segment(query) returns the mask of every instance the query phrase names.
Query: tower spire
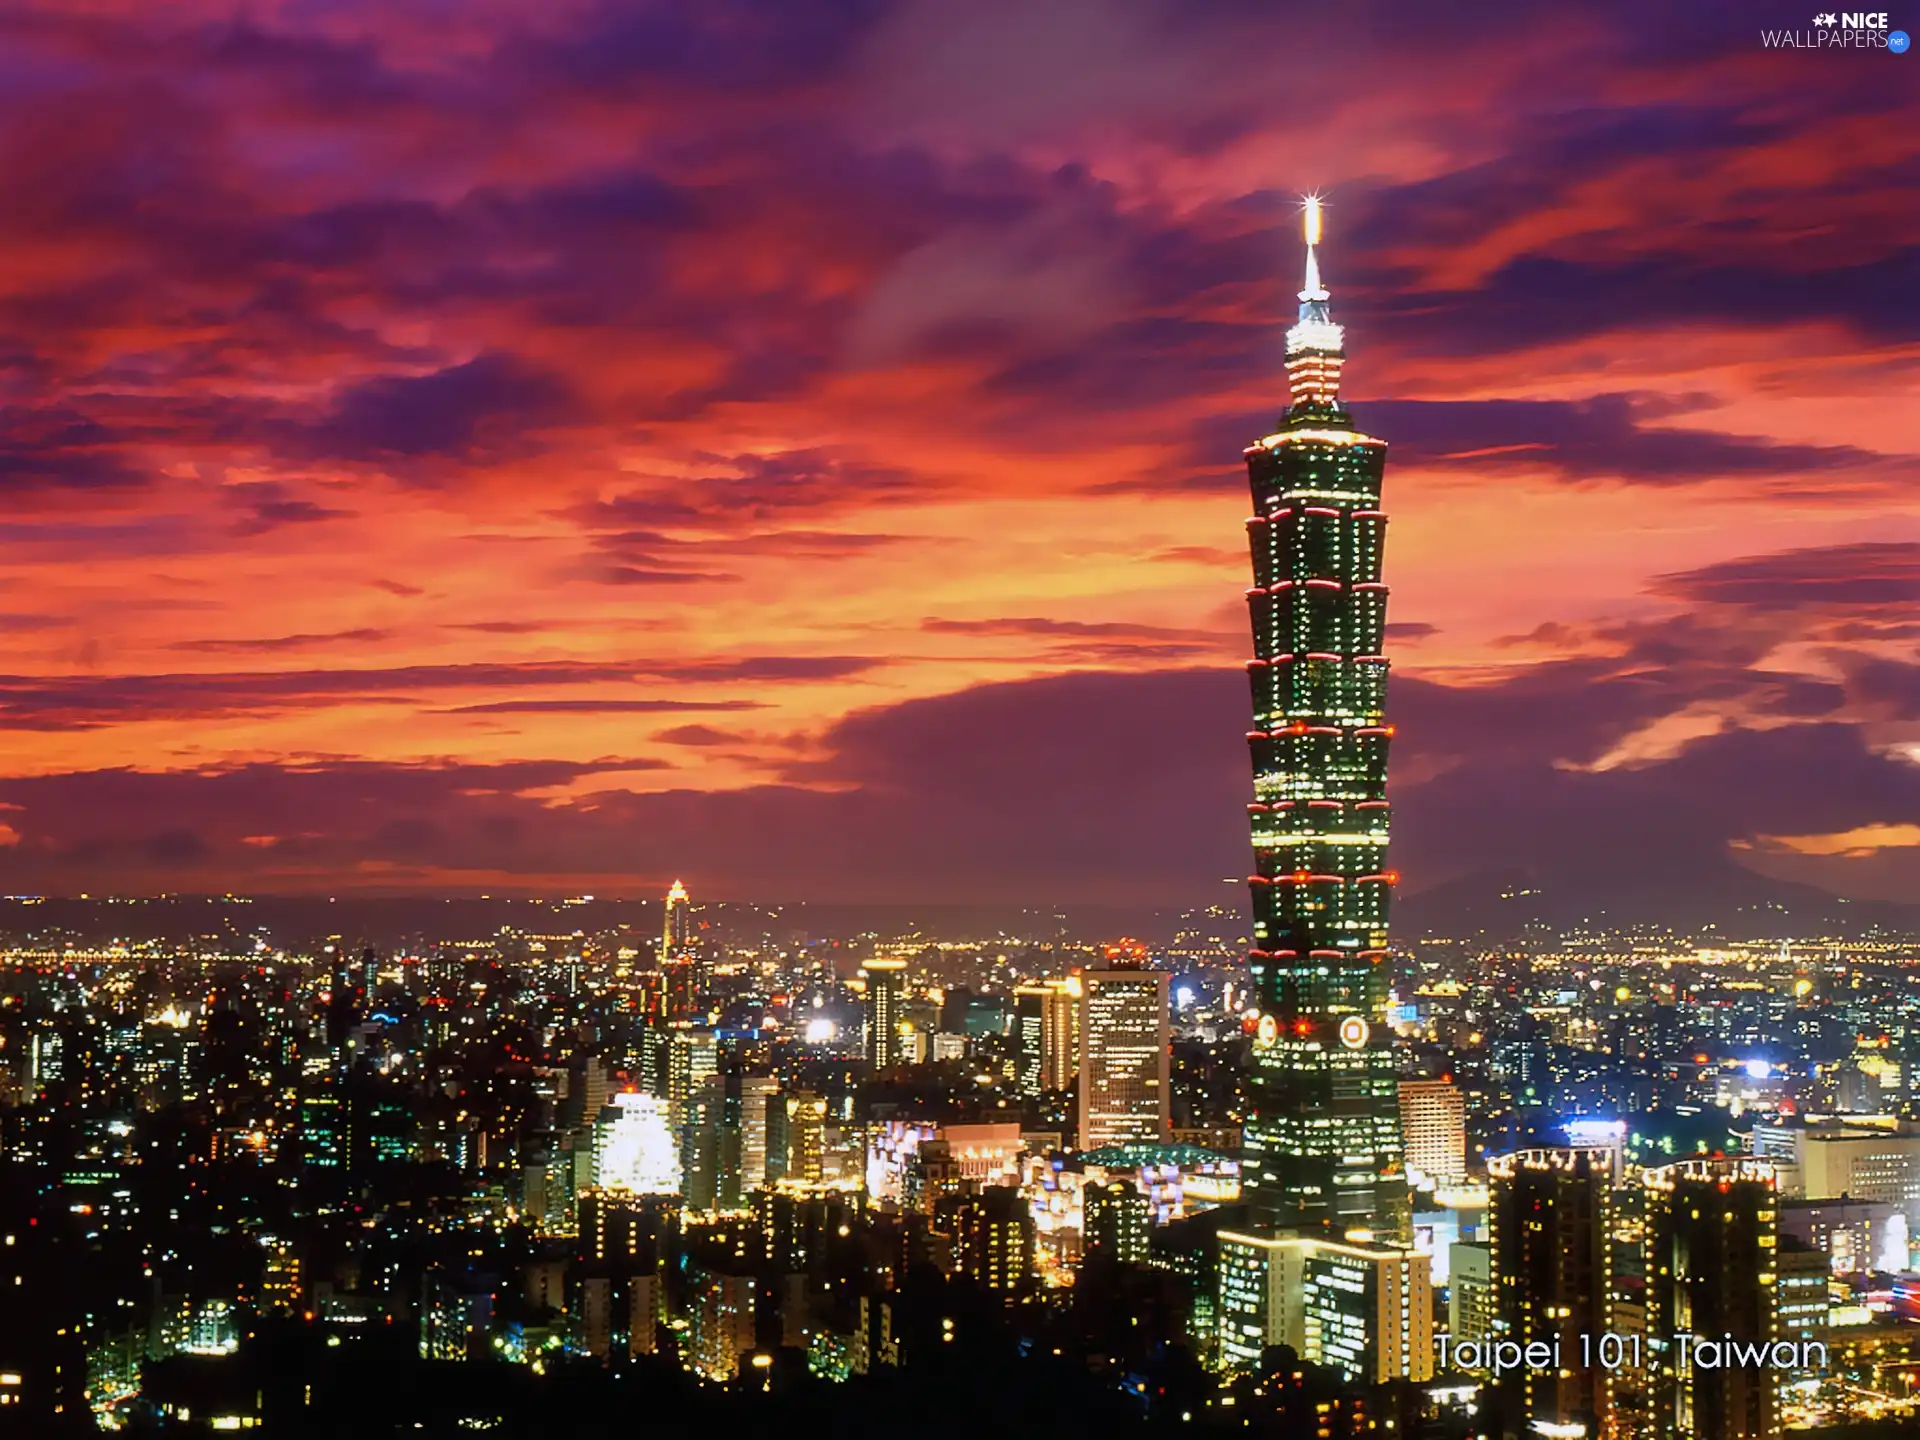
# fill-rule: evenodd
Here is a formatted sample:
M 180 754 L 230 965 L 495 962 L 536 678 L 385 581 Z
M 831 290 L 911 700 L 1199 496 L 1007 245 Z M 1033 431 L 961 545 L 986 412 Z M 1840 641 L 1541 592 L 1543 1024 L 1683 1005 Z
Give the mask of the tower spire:
M 1301 302 L 1327 302 L 1330 297 L 1321 280 L 1317 257 L 1317 246 L 1321 240 L 1322 221 L 1320 197 L 1314 193 L 1304 197 L 1304 236 L 1306 244 L 1305 283 L 1298 297 Z
M 1290 416 L 1307 404 L 1317 413 L 1338 410 L 1338 387 L 1344 351 L 1344 332 L 1330 317 L 1330 295 L 1321 278 L 1317 249 L 1322 237 L 1323 205 L 1317 193 L 1303 197 L 1303 224 L 1306 247 L 1304 285 L 1298 295 L 1299 305 L 1297 321 L 1286 333 L 1286 351 L 1291 397 Z

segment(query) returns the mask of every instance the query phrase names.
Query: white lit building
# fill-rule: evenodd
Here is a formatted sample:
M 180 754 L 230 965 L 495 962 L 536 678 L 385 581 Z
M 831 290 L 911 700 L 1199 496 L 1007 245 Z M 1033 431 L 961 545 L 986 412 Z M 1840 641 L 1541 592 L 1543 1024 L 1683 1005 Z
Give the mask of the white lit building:
M 610 1102 L 601 1111 L 595 1127 L 594 1183 L 604 1189 L 622 1189 L 641 1194 L 679 1194 L 682 1175 L 679 1143 L 672 1120 L 670 1101 L 633 1092 L 621 1092 L 610 1097 Z
M 1290 1345 L 1304 1360 L 1341 1371 L 1348 1379 L 1370 1384 L 1399 1379 L 1426 1381 L 1433 1373 L 1432 1299 L 1429 1256 L 1401 1246 L 1350 1243 L 1303 1237 L 1264 1237 L 1223 1230 L 1220 1237 L 1218 1316 L 1221 1367 L 1229 1371 L 1251 1369 L 1267 1346 Z

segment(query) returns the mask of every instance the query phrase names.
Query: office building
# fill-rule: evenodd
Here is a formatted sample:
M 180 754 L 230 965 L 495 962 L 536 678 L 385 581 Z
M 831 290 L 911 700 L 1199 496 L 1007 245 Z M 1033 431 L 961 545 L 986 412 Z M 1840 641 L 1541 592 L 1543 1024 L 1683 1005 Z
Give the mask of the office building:
M 794 1092 L 775 1097 L 772 1102 L 768 1170 L 770 1180 L 786 1180 L 815 1184 L 824 1179 L 824 1146 L 827 1103 L 823 1097 L 809 1092 Z
M 1776 1282 L 1775 1309 L 1777 1338 L 1803 1341 L 1825 1333 L 1829 1321 L 1832 1273 L 1828 1256 L 1793 1237 L 1781 1233 L 1776 1252 Z
M 1442 1186 L 1458 1186 L 1466 1180 L 1466 1100 L 1458 1086 L 1448 1081 L 1419 1080 L 1399 1082 L 1399 1104 L 1405 1151 L 1405 1164 L 1410 1176 L 1415 1174 Z
M 663 969 L 672 961 L 689 955 L 693 948 L 693 934 L 689 893 L 682 881 L 676 879 L 671 886 L 665 904 L 662 937 L 658 955 L 659 963 Z
M 1887 1125 L 1837 1121 L 1762 1122 L 1753 1127 L 1753 1155 L 1776 1164 L 1781 1195 L 1812 1200 L 1842 1197 L 1891 1204 L 1899 1209 L 1911 1227 L 1920 1226 L 1920 1127 L 1906 1121 Z
M 1020 985 L 1015 990 L 1013 1033 L 1015 1057 L 1015 1090 L 1025 1099 L 1038 1099 L 1044 1092 L 1044 1064 L 1045 1006 L 1052 989 L 1045 985 Z
M 658 1008 L 667 1019 L 683 1021 L 698 1019 L 706 1012 L 710 985 L 709 968 L 694 934 L 689 894 L 683 883 L 676 879 L 667 896 L 658 960 L 659 971 Z
M 906 1057 L 903 1051 L 901 1028 L 907 961 L 898 959 L 875 958 L 860 966 L 865 985 L 865 1052 L 868 1064 L 877 1072 L 901 1063 Z
M 769 1183 L 770 1143 L 776 1126 L 772 1118 L 774 1110 L 782 1106 L 777 1079 L 766 1075 L 742 1075 L 740 1083 L 739 1114 L 739 1159 L 735 1193 L 743 1199 Z
M 1078 976 L 1019 986 L 1015 991 L 1014 1030 L 1016 1057 L 1016 1089 L 1029 1099 L 1069 1089 L 1078 1075 L 1080 1060 L 1080 1003 L 1083 990 Z
M 716 1037 L 711 1030 L 676 1028 L 669 1033 L 666 1096 L 673 1101 L 686 1101 L 693 1097 L 709 1077 L 717 1073 L 719 1068 L 719 1052 Z
M 1347 1380 L 1370 1384 L 1399 1379 L 1423 1381 L 1432 1377 L 1434 1356 L 1430 1256 L 1396 1245 L 1357 1244 L 1310 1236 L 1274 1236 L 1222 1230 L 1219 1241 L 1217 1317 L 1220 1367 L 1231 1374 L 1255 1370 L 1266 1347 L 1285 1345 L 1310 1362 L 1338 1371 Z
M 1090 970 L 1082 976 L 1078 1145 L 1083 1151 L 1133 1143 L 1165 1143 L 1170 1131 L 1170 1043 L 1167 974 L 1142 968 Z
M 1388 592 L 1382 578 L 1384 442 L 1362 433 L 1338 395 L 1345 343 L 1319 276 L 1319 202 L 1308 201 L 1306 274 L 1297 321 L 1285 338 L 1291 402 L 1276 429 L 1246 450 L 1253 504 L 1249 527 L 1254 586 L 1248 591 L 1255 655 L 1249 666 L 1254 718 L 1248 737 L 1254 774 L 1251 820 L 1256 865 L 1250 879 L 1254 925 L 1250 963 L 1258 1015 L 1245 1138 L 1245 1181 L 1254 1225 L 1265 1234 L 1302 1227 L 1409 1238 L 1396 1074 L 1384 1015 L 1388 898 L 1396 877 L 1387 868 L 1387 662 L 1382 652 Z

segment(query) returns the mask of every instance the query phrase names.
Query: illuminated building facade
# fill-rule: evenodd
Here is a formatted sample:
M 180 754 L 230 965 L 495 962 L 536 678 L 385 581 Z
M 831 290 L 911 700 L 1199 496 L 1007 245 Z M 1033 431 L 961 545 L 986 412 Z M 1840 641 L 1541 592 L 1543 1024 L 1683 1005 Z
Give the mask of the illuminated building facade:
M 1088 971 L 1081 978 L 1080 1060 L 1078 1144 L 1082 1151 L 1132 1143 L 1162 1144 L 1170 1134 L 1170 1042 L 1167 973 L 1130 968 Z
M 1254 1225 L 1266 1231 L 1315 1226 L 1406 1238 L 1408 1215 L 1395 1073 L 1384 1015 L 1387 902 L 1395 877 L 1385 868 L 1388 831 L 1385 625 L 1387 592 L 1382 579 L 1384 442 L 1360 433 L 1337 395 L 1345 344 L 1318 270 L 1319 207 L 1308 200 L 1306 282 L 1286 345 L 1291 401 L 1277 430 L 1246 450 L 1254 512 L 1248 522 L 1255 585 L 1248 592 L 1256 657 L 1249 664 L 1255 727 L 1248 734 L 1254 773 L 1251 967 L 1259 1013 L 1245 1139 L 1247 1191 Z
M 1083 1253 L 1090 1263 L 1095 1259 L 1124 1264 L 1144 1263 L 1149 1259 L 1151 1225 L 1148 1199 L 1137 1186 L 1120 1179 L 1086 1184 L 1083 1193 Z
M 662 967 L 688 954 L 693 942 L 689 891 L 682 882 L 676 878 L 671 887 L 665 905 L 662 939 L 658 958 Z
M 793 1092 L 776 1097 L 771 1101 L 768 1179 L 819 1184 L 824 1178 L 825 1138 L 827 1103 L 822 1096 L 809 1092 Z
M 666 902 L 658 961 L 661 974 L 661 1002 L 667 1018 L 684 1019 L 699 1015 L 705 1006 L 708 978 L 693 933 L 689 892 L 681 881 L 676 880 L 670 889 Z
M 1022 1097 L 1037 1100 L 1044 1092 L 1044 1068 L 1045 1006 L 1051 991 L 1047 985 L 1020 985 L 1015 992 L 1013 1031 L 1015 1054 L 1015 1088 Z
M 680 1148 L 667 1100 L 631 1092 L 614 1094 L 598 1116 L 595 1129 L 594 1183 L 602 1188 L 627 1190 L 640 1194 L 677 1194 L 681 1187 Z
M 1454 1242 L 1450 1245 L 1448 1287 L 1449 1334 L 1454 1345 L 1476 1343 L 1490 1338 L 1494 1333 L 1495 1299 L 1490 1246 L 1480 1242 Z
M 1525 1346 L 1544 1341 L 1563 1356 L 1581 1356 L 1584 1337 L 1596 1337 L 1612 1331 L 1610 1237 L 1613 1226 L 1611 1156 L 1607 1150 L 1529 1149 L 1490 1160 L 1489 1250 L 1494 1293 L 1493 1318 L 1497 1338 Z M 1612 1404 L 1608 1369 L 1598 1364 L 1575 1363 L 1559 1366 L 1521 1366 L 1502 1371 L 1496 1381 L 1502 1434 L 1527 1438 L 1549 1427 L 1586 1426 L 1586 1434 L 1598 1436 L 1609 1427 Z
M 1698 1343 L 1728 1340 L 1743 1345 L 1769 1344 L 1779 1339 L 1777 1254 L 1779 1197 L 1772 1165 L 1749 1159 L 1699 1159 L 1647 1171 L 1645 1224 L 1648 1349 L 1653 1419 L 1661 1434 L 1681 1440 L 1746 1440 L 1778 1434 L 1780 1369 L 1732 1363 Z
M 731 1381 L 739 1372 L 742 1354 L 754 1349 L 756 1334 L 757 1281 L 750 1275 L 701 1271 L 695 1275 L 692 1287 L 690 1339 L 686 1356 L 689 1368 L 709 1380 Z
M 1282 1237 L 1222 1231 L 1220 1236 L 1217 1316 L 1220 1366 L 1229 1373 L 1254 1371 L 1265 1348 L 1285 1344 L 1307 1361 L 1340 1371 L 1347 1379 L 1369 1384 L 1399 1379 L 1425 1381 L 1433 1375 L 1432 1291 L 1428 1257 L 1396 1245 L 1355 1244 L 1314 1237 Z
M 670 1035 L 667 1060 L 667 1098 L 677 1101 L 690 1100 L 701 1088 L 707 1079 L 717 1073 L 719 1068 L 719 1053 L 717 1040 L 712 1030 L 674 1029 Z
M 870 1202 L 884 1209 L 915 1208 L 922 1197 L 916 1189 L 926 1181 L 926 1168 L 919 1153 L 924 1147 L 936 1151 L 955 1191 L 1018 1184 L 1019 1158 L 1023 1145 L 1018 1121 L 940 1125 L 929 1122 L 893 1120 L 871 1127 L 866 1157 L 865 1188 Z
M 1466 1099 L 1457 1085 L 1447 1081 L 1419 1080 L 1399 1083 L 1399 1102 L 1407 1169 L 1441 1185 L 1456 1186 L 1466 1181 Z
M 1034 1273 L 1035 1226 L 1019 1191 L 1012 1186 L 993 1186 L 966 1197 L 957 1205 L 955 1247 L 958 1270 L 976 1283 L 997 1293 L 1026 1289 Z
M 1032 1098 L 1070 1088 L 1078 1072 L 1080 1057 L 1080 1005 L 1082 989 L 1077 976 L 1019 986 L 1015 991 L 1014 1032 L 1016 1051 L 1016 1087 L 1021 1095 Z
M 1081 1033 L 1080 1026 L 1082 987 L 1077 976 L 1046 982 L 1049 993 L 1042 1005 L 1042 1060 L 1041 1083 L 1045 1092 L 1060 1092 L 1071 1087 L 1079 1071 L 1081 1050 Z
M 901 1031 L 902 1010 L 904 997 L 906 960 L 877 958 L 865 962 L 861 968 L 865 984 L 865 1044 L 867 1061 L 875 1071 L 884 1070 L 905 1060 Z

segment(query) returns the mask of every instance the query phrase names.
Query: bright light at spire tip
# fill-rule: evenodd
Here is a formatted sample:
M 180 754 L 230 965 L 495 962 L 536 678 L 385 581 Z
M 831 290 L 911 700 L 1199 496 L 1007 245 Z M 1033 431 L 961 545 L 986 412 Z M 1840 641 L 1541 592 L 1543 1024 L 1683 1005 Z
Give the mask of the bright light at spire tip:
M 1317 194 L 1309 194 L 1304 197 L 1305 235 L 1306 243 L 1310 246 L 1320 244 L 1321 236 L 1321 197 Z

